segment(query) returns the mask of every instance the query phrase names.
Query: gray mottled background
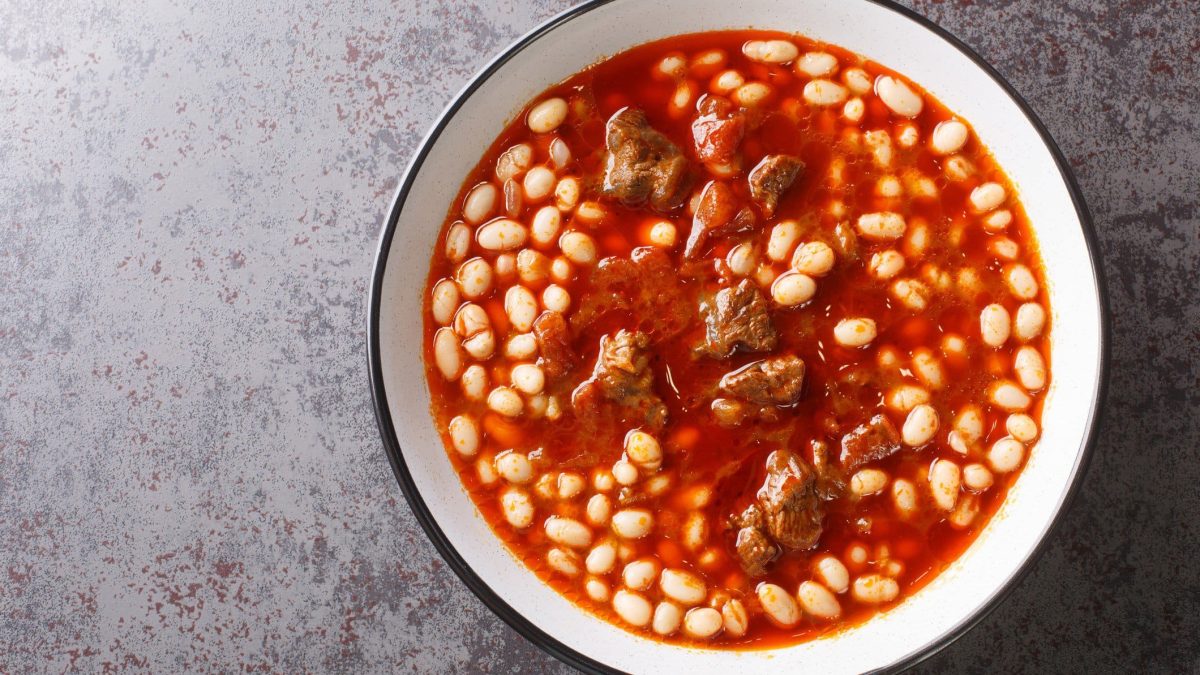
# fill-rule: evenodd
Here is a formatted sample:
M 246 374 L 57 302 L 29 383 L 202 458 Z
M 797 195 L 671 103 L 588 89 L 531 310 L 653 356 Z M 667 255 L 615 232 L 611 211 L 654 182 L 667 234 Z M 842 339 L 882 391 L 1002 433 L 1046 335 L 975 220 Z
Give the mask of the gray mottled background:
M 565 0 L 314 4 L 284 0 L 152 2 L 0 0 L 0 661 L 0 671 L 194 670 L 547 672 L 565 670 L 494 618 L 447 569 L 414 521 L 386 465 L 372 415 L 365 370 L 366 293 L 376 235 L 401 170 L 427 125 L 469 76 L 510 40 L 568 5 Z M 1196 454 L 1200 436 L 1200 234 L 1200 13 L 1195 2 L 1026 1 L 913 3 L 990 59 L 1040 113 L 1075 168 L 1097 222 L 1115 317 L 1114 369 L 1099 446 L 1085 486 L 1046 554 L 998 611 L 921 669 L 971 672 L 1200 671 L 1200 471 Z

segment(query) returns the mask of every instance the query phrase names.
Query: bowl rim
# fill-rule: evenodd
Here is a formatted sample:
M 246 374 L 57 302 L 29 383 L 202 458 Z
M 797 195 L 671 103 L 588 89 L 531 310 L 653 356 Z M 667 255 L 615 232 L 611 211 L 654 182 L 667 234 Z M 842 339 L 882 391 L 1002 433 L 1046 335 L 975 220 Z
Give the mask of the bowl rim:
M 389 464 L 415 517 L 443 559 L 468 588 L 498 617 L 537 647 L 566 664 L 587 673 L 618 673 L 622 672 L 570 648 L 541 629 L 511 607 L 474 572 L 449 541 L 423 499 L 407 467 L 392 421 L 383 377 L 380 350 L 380 323 L 382 287 L 392 241 L 409 192 L 426 158 L 446 126 L 470 96 L 512 58 L 551 31 L 615 0 L 588 0 L 551 17 L 518 38 L 481 68 L 450 101 L 417 147 L 401 179 L 381 229 L 369 289 L 367 328 L 367 357 L 373 408 Z M 1046 531 L 1025 560 L 1003 585 L 995 589 L 985 602 L 949 630 L 901 660 L 884 666 L 874 672 L 897 672 L 912 667 L 944 649 L 987 617 L 1029 573 L 1064 519 L 1078 493 L 1094 454 L 1110 373 L 1111 310 L 1097 233 L 1081 190 L 1065 156 L 1029 103 L 989 62 L 943 26 L 893 0 L 861 0 L 889 10 L 924 27 L 961 52 L 1001 87 L 1031 124 L 1051 154 L 1072 201 L 1080 223 L 1095 284 L 1099 319 L 1098 377 L 1090 405 L 1087 428 L 1070 481 Z

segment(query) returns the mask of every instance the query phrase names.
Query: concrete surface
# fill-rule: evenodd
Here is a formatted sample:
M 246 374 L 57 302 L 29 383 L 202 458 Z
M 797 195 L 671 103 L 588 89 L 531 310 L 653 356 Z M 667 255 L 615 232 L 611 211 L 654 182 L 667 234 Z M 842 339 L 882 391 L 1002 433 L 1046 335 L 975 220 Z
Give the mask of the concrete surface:
M 275 0 L 164 3 L 7 0 L 0 8 L 0 480 L 0 672 L 138 670 L 566 672 L 492 616 L 447 569 L 414 521 L 388 469 L 375 428 L 365 374 L 365 294 L 378 228 L 408 154 L 446 101 L 482 63 L 516 36 L 567 6 L 566 0 L 316 4 Z M 1196 2 L 915 2 L 988 58 L 1028 97 L 1074 165 L 1098 225 L 1115 315 L 1114 369 L 1098 451 L 1081 495 L 1045 555 L 999 610 L 919 670 L 931 672 L 1200 672 L 1200 473 L 1195 456 L 1200 435 L 1200 212 L 1199 10 Z

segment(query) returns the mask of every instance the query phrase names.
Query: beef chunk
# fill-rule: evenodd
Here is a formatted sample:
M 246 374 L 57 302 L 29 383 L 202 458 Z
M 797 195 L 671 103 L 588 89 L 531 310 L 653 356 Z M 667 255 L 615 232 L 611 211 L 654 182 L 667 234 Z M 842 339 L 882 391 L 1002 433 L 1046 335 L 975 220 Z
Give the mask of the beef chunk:
M 712 162 L 724 165 L 739 163 L 737 153 L 745 132 L 746 123 L 744 114 L 729 100 L 718 96 L 709 95 L 702 99 L 699 106 L 699 116 L 692 124 L 693 139 L 697 156 L 703 162 Z
M 606 129 L 606 166 L 602 189 L 603 194 L 631 206 L 642 205 L 648 201 L 655 210 L 667 211 L 678 207 L 686 198 L 688 187 L 687 160 L 677 146 L 650 126 L 643 111 L 627 107 L 620 110 L 609 119 Z
M 761 577 L 766 572 L 768 565 L 779 555 L 779 550 L 761 528 L 749 526 L 741 528 L 737 533 L 735 543 L 736 553 L 743 569 L 750 577 Z
M 562 314 L 552 311 L 545 311 L 533 323 L 532 330 L 537 341 L 541 356 L 540 365 L 548 378 L 554 380 L 570 372 L 575 366 L 577 357 L 571 346 L 571 338 L 567 323 Z
M 845 471 L 851 472 L 863 465 L 888 457 L 900 449 L 900 435 L 891 421 L 884 414 L 878 414 L 842 437 L 839 462 Z
M 776 347 L 778 336 L 769 316 L 767 300 L 759 289 L 750 280 L 742 280 L 737 287 L 719 290 L 711 300 L 701 303 L 701 313 L 706 323 L 706 342 L 702 350 L 716 358 L 724 358 L 739 350 L 749 352 L 759 352 L 770 351 Z
M 766 156 L 751 172 L 748 178 L 751 196 L 758 204 L 767 218 L 773 217 L 781 197 L 790 187 L 803 170 L 805 165 L 799 158 L 789 155 L 775 154 Z
M 787 450 L 776 450 L 769 455 L 766 462 L 766 479 L 756 495 L 756 500 L 741 514 L 731 519 L 738 528 L 736 548 L 743 569 L 752 576 L 761 576 L 767 563 L 781 550 L 785 552 L 808 550 L 817 544 L 823 528 L 824 508 L 816 487 L 816 474 L 803 460 Z
M 637 423 L 656 429 L 666 425 L 667 409 L 665 405 L 653 390 L 653 373 L 650 368 L 647 350 L 651 340 L 645 333 L 620 330 L 614 335 L 607 335 L 601 338 L 600 351 L 592 376 L 577 387 L 573 393 L 572 401 L 577 410 L 595 409 L 602 399 L 629 409 Z
M 747 402 L 760 405 L 789 406 L 798 402 L 802 392 L 806 368 L 803 360 L 793 355 L 784 355 L 754 362 L 737 370 L 723 376 L 719 384 L 720 389 L 731 396 L 735 396 Z
M 638 329 L 649 334 L 654 342 L 670 339 L 686 330 L 695 318 L 694 306 L 690 304 L 683 284 L 668 254 L 657 248 L 641 247 L 634 250 L 629 258 L 611 257 L 602 259 L 591 276 L 591 290 L 584 294 L 581 303 L 571 319 L 571 326 L 577 333 L 613 312 L 623 312 L 637 323 Z
M 702 191 L 700 201 L 693 218 L 693 223 L 684 250 L 684 259 L 692 259 L 699 255 L 712 238 L 747 231 L 755 226 L 755 216 L 748 207 L 740 207 L 737 198 L 729 186 L 719 181 L 710 181 Z

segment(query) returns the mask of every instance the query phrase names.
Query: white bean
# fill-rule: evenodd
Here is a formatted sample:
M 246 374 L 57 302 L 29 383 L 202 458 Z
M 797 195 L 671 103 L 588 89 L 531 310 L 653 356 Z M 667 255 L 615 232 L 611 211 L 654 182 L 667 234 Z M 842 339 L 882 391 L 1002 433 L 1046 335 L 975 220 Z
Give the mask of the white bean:
M 491 328 L 490 318 L 482 307 L 474 303 L 466 303 L 454 314 L 453 325 L 456 334 L 464 338 L 476 335 Z
M 557 492 L 560 499 L 567 500 L 571 499 L 578 495 L 585 488 L 585 482 L 582 476 L 576 473 L 570 472 L 564 472 L 558 475 L 557 484 Z
M 892 163 L 894 155 L 894 147 L 891 137 L 886 130 L 873 130 L 865 133 L 863 136 L 864 141 L 871 151 L 875 164 L 882 168 L 889 168 Z
M 675 633 L 679 628 L 682 622 L 683 616 L 682 608 L 670 602 L 664 601 L 658 603 L 654 611 L 652 626 L 653 631 L 660 635 L 669 635 Z
M 613 531 L 619 536 L 626 539 L 638 539 L 647 535 L 653 527 L 653 517 L 647 509 L 625 509 L 613 514 L 611 523 Z
M 680 539 L 684 546 L 691 550 L 697 550 L 706 542 L 709 532 L 708 521 L 702 512 L 694 511 L 689 514 L 682 527 Z
M 843 107 L 842 114 L 847 120 L 854 123 L 858 123 L 862 118 L 865 113 L 865 104 L 861 98 L 856 97 L 847 101 Z
M 501 494 L 501 505 L 506 519 L 514 528 L 521 529 L 528 527 L 533 522 L 534 512 L 534 506 L 527 493 L 519 488 L 508 488 Z
M 849 588 L 849 573 L 843 562 L 831 555 L 825 555 L 816 562 L 815 569 L 817 575 L 826 586 L 836 593 L 843 593 Z
M 621 459 L 614 463 L 612 470 L 612 474 L 616 482 L 624 486 L 629 486 L 635 484 L 639 476 L 635 465 L 625 459 Z
M 850 490 L 852 494 L 858 497 L 862 497 L 872 495 L 881 491 L 886 487 L 888 479 L 888 475 L 881 470 L 873 468 L 866 468 L 858 471 L 851 477 L 850 484 Z
M 564 99 L 557 97 L 553 97 L 540 102 L 531 108 L 526 119 L 528 127 L 535 133 L 548 133 L 558 128 L 565 121 L 568 111 L 568 106 Z
M 948 511 L 953 509 L 958 497 L 961 480 L 961 471 L 959 466 L 953 462 L 943 459 L 936 459 L 930 470 L 928 478 L 932 495 L 935 503 L 941 510 Z
M 806 83 L 801 94 L 805 101 L 812 105 L 820 107 L 828 107 L 842 104 L 848 97 L 848 90 L 841 85 L 827 79 L 814 79 Z
M 876 194 L 882 197 L 891 199 L 900 197 L 902 193 L 902 187 L 898 178 L 892 175 L 888 175 L 880 178 L 876 184 Z
M 969 132 L 965 124 L 957 120 L 951 119 L 939 123 L 934 129 L 930 138 L 930 147 L 936 153 L 942 155 L 949 155 L 959 151 L 967 141 Z
M 926 403 L 914 407 L 907 416 L 902 428 L 902 437 L 904 444 L 913 447 L 920 447 L 930 442 L 939 428 L 939 417 L 935 409 Z
M 978 491 L 982 491 L 987 489 L 994 483 L 993 475 L 989 469 L 983 465 L 978 463 L 972 463 L 963 467 L 962 475 L 963 483 L 970 489 Z
M 538 301 L 531 291 L 521 285 L 513 285 L 505 293 L 504 305 L 505 311 L 514 329 L 523 333 L 529 331 L 538 315 Z
M 564 288 L 556 284 L 552 284 L 543 289 L 542 295 L 542 305 L 548 310 L 563 314 L 568 310 L 571 300 L 569 292 Z
M 836 341 L 839 345 L 850 348 L 856 348 L 865 346 L 871 343 L 877 336 L 877 327 L 875 321 L 869 318 L 851 318 L 840 320 L 836 325 L 833 332 Z
M 1004 279 L 1009 289 L 1015 297 L 1024 300 L 1031 300 L 1037 296 L 1039 287 L 1037 282 L 1029 268 L 1021 264 L 1005 265 L 1003 272 Z
M 472 224 L 479 224 L 492 214 L 500 192 L 493 183 L 481 183 L 473 188 L 468 194 L 464 202 L 463 211 L 463 216 L 466 221 Z
M 828 53 L 822 52 L 807 52 L 797 61 L 796 66 L 797 71 L 813 78 L 831 75 L 838 68 L 838 62 L 836 57 Z
M 553 163 L 557 168 L 561 169 L 570 163 L 572 155 L 569 147 L 561 138 L 555 138 L 551 143 L 549 147 L 549 154 Z
M 984 229 L 993 233 L 1004 230 L 1013 220 L 1012 212 L 1007 209 L 999 209 L 989 213 L 983 217 L 982 221 Z
M 469 400 L 476 401 L 484 401 L 488 392 L 488 377 L 487 370 L 482 366 L 478 364 L 472 364 L 463 371 L 460 382 L 463 393 Z
M 480 227 L 476 234 L 476 240 L 480 247 L 489 251 L 511 251 L 523 246 L 527 238 L 527 232 L 524 226 L 514 220 L 506 218 L 498 218 Z
M 935 390 L 941 389 L 945 383 L 945 376 L 940 362 L 930 349 L 920 348 L 913 352 L 912 360 L 913 372 L 923 385 L 930 389 Z
M 946 158 L 943 162 L 943 166 L 944 172 L 949 179 L 956 181 L 964 181 L 971 177 L 975 172 L 975 167 L 971 162 L 962 156 L 957 154 Z
M 824 586 L 814 581 L 804 581 L 799 586 L 797 594 L 800 604 L 806 613 L 819 618 L 829 620 L 838 618 L 841 613 L 840 604 L 834 594 Z
M 862 95 L 872 91 L 872 83 L 868 74 L 860 68 L 850 68 L 843 71 L 842 76 L 843 81 L 855 94 Z
M 561 211 L 568 211 L 576 207 L 581 193 L 581 187 L 578 178 L 568 176 L 560 179 L 555 189 L 555 204 Z
M 549 273 L 550 263 L 549 258 L 537 250 L 527 248 L 521 250 L 516 257 L 516 271 L 522 282 L 532 285 L 539 285 L 545 281 Z
M 482 298 L 492 289 L 493 279 L 493 268 L 486 260 L 477 257 L 463 262 L 455 272 L 455 280 L 459 287 L 463 297 L 472 300 Z
M 632 430 L 626 434 L 624 441 L 625 452 L 629 459 L 635 464 L 650 471 L 655 471 L 661 466 L 663 456 L 660 443 L 655 437 L 641 430 Z
M 890 279 L 896 276 L 905 267 L 905 260 L 902 254 L 895 250 L 890 249 L 873 254 L 868 267 L 870 273 L 874 278 L 882 280 Z
M 1014 333 L 1019 340 L 1026 342 L 1040 335 L 1044 328 L 1046 316 L 1043 307 L 1037 303 L 1028 302 L 1023 304 L 1018 308 L 1014 322 Z
M 760 82 L 749 82 L 736 89 L 732 96 L 735 102 L 744 107 L 753 108 L 763 103 L 771 95 L 771 90 L 769 86 Z
M 723 623 L 722 616 L 718 610 L 710 607 L 697 607 L 688 611 L 684 618 L 684 630 L 689 636 L 699 639 L 707 639 L 717 634 L 722 629 Z
M 498 158 L 495 173 L 497 179 L 502 183 L 509 181 L 529 168 L 533 158 L 533 149 L 529 144 L 521 143 L 511 147 Z
M 775 584 L 767 582 L 761 582 L 756 588 L 756 594 L 767 617 L 778 626 L 785 628 L 789 628 L 797 624 L 801 617 L 800 608 L 796 600 L 783 588 Z
M 544 526 L 547 537 L 553 542 L 576 549 L 588 548 L 592 541 L 592 532 L 586 525 L 576 520 L 559 516 L 550 516 L 546 521 Z
M 1020 384 L 1028 391 L 1037 391 L 1045 387 L 1047 374 L 1044 359 L 1038 350 L 1031 346 L 1024 346 L 1017 350 L 1014 360 L 1014 371 Z
M 656 68 L 659 74 L 672 78 L 679 78 L 683 77 L 687 69 L 687 64 L 684 56 L 676 53 L 667 55 L 657 64 Z
M 860 602 L 872 604 L 882 604 L 893 600 L 899 595 L 899 586 L 895 580 L 878 574 L 869 574 L 858 577 L 853 583 L 852 592 L 853 597 Z
M 576 217 L 582 220 L 597 223 L 603 219 L 607 213 L 605 209 L 599 202 L 590 200 L 579 204 L 576 210 Z
M 906 479 L 897 479 L 893 482 L 892 491 L 893 502 L 900 514 L 906 517 L 913 515 L 918 510 L 918 497 L 916 487 L 912 482 Z
M 1015 260 L 1018 256 L 1020 251 L 1019 246 L 1015 241 L 1006 237 L 997 237 L 990 240 L 988 244 L 988 250 L 997 258 L 1003 260 Z
M 880 241 L 894 240 L 904 235 L 906 228 L 906 223 L 904 217 L 898 213 L 885 211 L 881 212 L 865 213 L 858 218 L 856 225 L 860 234 L 869 240 Z
M 1015 439 L 1006 437 L 998 440 L 992 445 L 987 454 L 987 460 L 993 470 L 998 473 L 1010 473 L 1019 467 L 1024 455 L 1024 445 Z
M 580 572 L 578 564 L 578 558 L 574 553 L 557 548 L 551 548 L 547 554 L 547 562 L 553 569 L 566 576 L 577 576 Z
M 735 90 L 745 84 L 745 78 L 741 73 L 735 70 L 727 70 L 720 73 L 714 78 L 713 83 L 716 93 L 727 94 Z
M 606 541 L 596 545 L 591 551 L 586 558 L 585 563 L 586 568 L 589 573 L 597 575 L 603 575 L 609 573 L 615 566 L 617 550 L 615 544 L 610 541 Z
M 893 77 L 884 75 L 877 78 L 875 85 L 875 90 L 881 101 L 893 112 L 903 117 L 914 118 L 920 114 L 923 108 L 923 99 L 917 94 L 905 83 Z
M 793 43 L 783 40 L 753 40 L 745 43 L 742 48 L 743 54 L 752 61 L 771 64 L 781 64 L 795 60 L 799 54 L 799 50 Z
M 1032 402 L 1030 396 L 1016 384 L 1008 381 L 999 381 L 991 385 L 988 390 L 988 398 L 996 406 L 1008 412 L 1016 412 L 1026 410 Z
M 912 279 L 900 279 L 893 282 L 889 289 L 892 296 L 907 308 L 913 311 L 921 311 L 927 308 L 929 292 L 928 287 L 920 281 Z
M 707 594 L 707 587 L 702 579 L 686 571 L 668 568 L 662 571 L 659 582 L 662 592 L 669 598 L 676 601 L 686 607 L 699 604 L 704 601 Z
M 458 338 L 452 329 L 448 327 L 443 327 L 436 332 L 434 338 L 434 356 L 435 364 L 445 379 L 452 381 L 456 380 L 462 372 L 464 356 Z
M 992 182 L 988 182 L 980 185 L 973 189 L 969 197 L 969 201 L 970 205 L 975 212 L 984 213 L 992 210 L 1000 206 L 1005 200 L 1007 196 L 1006 191 L 1003 186 L 998 183 Z
M 981 311 L 980 320 L 981 337 L 984 343 L 994 348 L 1001 347 L 1010 337 L 1011 323 L 1009 312 L 1001 305 L 993 303 L 987 306 Z
M 643 627 L 650 623 L 652 612 L 652 608 L 650 602 L 642 596 L 631 591 L 621 589 L 614 594 L 612 602 L 613 609 L 621 619 L 636 627 Z
M 467 414 L 454 416 L 448 426 L 448 432 L 455 450 L 464 457 L 472 457 L 477 453 L 481 438 L 479 427 L 474 418 Z
M 457 285 L 449 279 L 442 279 L 433 286 L 431 297 L 431 312 L 436 323 L 442 326 L 449 324 L 453 317 L 455 312 L 461 301 L 460 295 Z
M 897 126 L 896 132 L 898 144 L 904 148 L 913 148 L 919 140 L 919 132 L 914 124 L 908 123 Z
M 541 393 L 544 387 L 545 379 L 543 370 L 535 364 L 523 363 L 513 367 L 510 374 L 512 384 L 517 390 L 530 395 Z
M 590 265 L 595 262 L 597 254 L 594 240 L 587 234 L 577 231 L 571 231 L 562 235 L 559 244 L 564 256 L 573 263 L 584 265 Z
M 835 254 L 831 247 L 824 243 L 815 241 L 805 243 L 797 247 L 791 259 L 791 268 L 795 271 L 815 277 L 823 276 L 831 271 L 835 262 Z
M 726 259 L 732 273 L 737 276 L 744 277 L 751 275 L 754 271 L 758 262 L 757 252 L 752 244 L 742 243 L 733 247 L 728 254 Z
M 495 460 L 496 469 L 499 475 L 509 482 L 517 485 L 528 483 L 532 478 L 532 466 L 528 458 L 525 454 L 510 450 L 499 454 Z
M 776 303 L 785 307 L 792 307 L 801 305 L 812 299 L 816 291 L 816 282 L 807 275 L 796 272 L 788 271 L 776 278 L 771 285 L 771 294 Z
M 505 356 L 512 360 L 524 360 L 531 359 L 537 352 L 538 347 L 536 337 L 530 333 L 523 333 L 511 336 L 505 346 Z
M 608 584 L 601 579 L 594 577 L 590 577 L 585 582 L 585 590 L 589 598 L 596 602 L 607 602 L 610 597 L 610 590 Z
M 1009 434 L 1014 438 L 1023 443 L 1027 443 L 1037 438 L 1038 432 L 1037 423 L 1029 415 L 1018 413 L 1007 416 L 1005 427 Z
M 595 494 L 588 500 L 585 511 L 588 522 L 594 526 L 599 527 L 607 524 L 611 513 L 611 501 L 605 494 Z
M 456 222 L 447 231 L 445 242 L 445 251 L 447 259 L 451 262 L 456 263 L 460 262 L 465 258 L 469 251 L 471 243 L 471 229 L 465 224 L 461 222 Z
M 799 223 L 794 220 L 785 220 L 777 224 L 771 229 L 767 248 L 767 256 L 771 261 L 780 262 L 787 260 L 799 237 Z
M 644 591 L 650 587 L 658 573 L 658 563 L 651 559 L 640 559 L 627 564 L 622 571 L 622 578 L 625 586 L 632 590 Z
M 556 178 L 554 172 L 543 166 L 538 166 L 530 169 L 524 177 L 522 183 L 525 199 L 531 203 L 536 203 L 548 197 L 554 191 Z
M 533 242 L 538 246 L 545 247 L 552 245 L 557 240 L 561 226 L 562 219 L 560 210 L 554 206 L 543 206 L 535 212 L 531 222 L 530 235 Z
M 658 221 L 651 226 L 648 235 L 651 244 L 657 247 L 665 249 L 670 249 L 674 247 L 677 239 L 677 228 L 671 222 L 665 221 Z
M 490 409 L 502 415 L 509 417 L 515 417 L 521 414 L 523 406 L 523 402 L 519 394 L 514 390 L 505 386 L 500 386 L 493 389 L 489 394 L 487 398 L 487 404 Z
M 475 466 L 480 483 L 484 485 L 492 485 L 499 479 L 494 466 L 494 458 L 489 454 L 485 454 L 476 459 Z
M 724 631 L 731 636 L 736 638 L 744 636 L 748 630 L 749 626 L 749 615 L 743 603 L 736 598 L 732 598 L 724 603 L 721 608 L 721 614 L 723 618 Z
M 489 359 L 493 355 L 495 348 L 495 333 L 489 328 L 470 337 L 464 340 L 462 344 L 463 350 L 476 359 L 481 361 Z
M 901 384 L 889 390 L 885 397 L 885 402 L 888 407 L 906 413 L 919 405 L 926 404 L 930 401 L 929 391 L 919 386 L 908 384 Z

